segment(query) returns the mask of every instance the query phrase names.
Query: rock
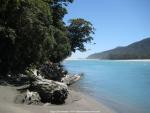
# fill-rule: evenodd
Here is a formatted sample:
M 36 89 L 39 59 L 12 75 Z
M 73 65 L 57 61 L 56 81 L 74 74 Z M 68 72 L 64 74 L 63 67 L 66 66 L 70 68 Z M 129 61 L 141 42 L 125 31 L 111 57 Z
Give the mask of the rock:
M 61 82 L 65 83 L 67 85 L 71 85 L 79 80 L 80 80 L 81 76 L 77 74 L 72 76 L 70 75 L 66 75 L 66 77 L 63 77 L 61 80 Z
M 50 80 L 45 79 L 41 79 L 39 78 L 31 84 L 30 90 L 38 92 L 41 98 L 41 101 L 44 103 L 60 104 L 63 104 L 68 95 L 68 89 L 67 85 L 66 85 L 63 83 L 58 82 Z
M 31 93 L 28 89 L 23 100 L 24 103 L 27 104 L 39 104 L 41 101 L 41 99 L 38 93 L 36 92 L 32 92 L 31 90 Z

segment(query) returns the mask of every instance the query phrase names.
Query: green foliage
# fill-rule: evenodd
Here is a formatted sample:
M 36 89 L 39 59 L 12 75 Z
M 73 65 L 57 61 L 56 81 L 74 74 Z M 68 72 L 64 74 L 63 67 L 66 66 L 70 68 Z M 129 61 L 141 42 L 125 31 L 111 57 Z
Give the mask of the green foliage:
M 66 8 L 68 4 L 73 2 L 73 0 L 0 0 L 0 74 L 7 75 L 5 74 L 11 73 L 15 74 L 24 72 L 28 68 L 29 68 L 33 65 L 37 67 L 47 61 L 51 61 L 52 62 L 57 63 L 63 60 L 70 55 L 72 51 L 74 52 L 77 50 L 84 51 L 85 49 L 84 44 L 91 41 L 93 39 L 90 34 L 93 33 L 94 30 L 91 23 L 83 19 L 72 19 L 69 26 L 66 26 L 63 20 L 64 16 L 68 13 Z
M 67 36 L 67 30 L 65 25 L 63 19 L 65 15 L 66 13 L 67 15 L 67 11 L 66 7 L 68 4 L 73 2 L 73 0 L 48 0 L 50 5 L 50 8 L 52 12 L 52 24 L 54 27 L 53 26 L 54 32 L 54 36 L 53 34 L 55 41 L 54 48 L 51 54 L 50 53 L 50 57 L 51 61 L 55 62 L 59 62 L 63 60 L 68 56 L 71 55 L 71 49 L 69 40 Z
M 90 22 L 80 18 L 76 19 L 72 19 L 68 22 L 70 22 L 70 25 L 66 28 L 68 28 L 68 36 L 70 40 L 71 45 L 71 49 L 74 53 L 77 50 L 82 51 L 86 51 L 85 45 L 84 44 L 88 42 L 92 42 L 90 41 L 93 40 L 93 36 L 92 38 L 91 34 L 94 34 L 94 29 L 91 23 Z
M 50 4 L 50 8 L 52 11 L 52 15 L 53 25 L 57 28 L 61 30 L 65 30 L 64 22 L 63 19 L 66 14 L 67 14 L 67 10 L 66 7 L 68 4 L 73 2 L 73 0 L 51 0 Z
M 70 55 L 71 55 L 71 49 L 70 45 L 69 40 L 65 33 L 60 30 L 56 28 L 55 27 L 54 36 L 56 43 L 54 44 L 54 48 L 51 54 L 50 53 L 50 58 L 49 59 L 55 63 L 57 63 L 63 60 Z
M 40 0 L 20 0 L 17 2 L 13 2 L 14 4 L 16 3 L 20 5 L 12 5 L 11 2 L 16 0 L 7 0 L 7 2 L 4 2 L 6 8 L 3 8 L 0 13 L 2 14 L 0 17 L 0 23 L 1 27 L 0 32 L 1 32 L 0 37 L 0 43 L 4 46 L 0 46 L 0 54 L 1 52 L 0 61 L 0 69 L 7 74 L 9 72 L 17 73 L 22 72 L 28 67 L 33 64 L 37 65 L 37 66 L 49 59 L 49 51 L 53 50 L 55 39 L 54 41 L 53 34 L 51 24 L 52 23 L 50 9 L 49 11 L 49 6 L 47 3 Z M 8 70 L 4 71 L 3 68 Z M 11 9 L 9 8 L 11 5 Z
M 14 30 L 10 28 L 7 28 L 0 26 L 0 71 L 2 75 L 5 75 L 7 71 L 8 72 L 9 72 L 11 65 L 12 67 L 12 62 L 14 54 L 14 42 L 16 35 Z

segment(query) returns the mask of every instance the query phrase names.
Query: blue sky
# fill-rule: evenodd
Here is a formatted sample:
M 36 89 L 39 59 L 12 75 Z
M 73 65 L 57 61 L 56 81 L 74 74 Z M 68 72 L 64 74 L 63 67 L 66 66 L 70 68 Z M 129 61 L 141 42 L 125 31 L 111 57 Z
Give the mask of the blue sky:
M 90 21 L 94 26 L 96 29 L 93 42 L 97 42 L 96 43 L 95 45 L 91 44 L 86 45 L 89 50 L 88 51 L 83 53 L 79 52 L 74 53 L 71 57 L 72 58 L 84 58 L 88 56 L 90 54 L 110 49 L 120 46 L 125 46 L 129 44 L 147 37 L 150 37 L 150 0 L 74 0 L 74 3 L 69 5 L 68 8 L 68 14 L 66 15 L 64 20 L 66 21 L 72 18 L 76 18 L 80 17 Z

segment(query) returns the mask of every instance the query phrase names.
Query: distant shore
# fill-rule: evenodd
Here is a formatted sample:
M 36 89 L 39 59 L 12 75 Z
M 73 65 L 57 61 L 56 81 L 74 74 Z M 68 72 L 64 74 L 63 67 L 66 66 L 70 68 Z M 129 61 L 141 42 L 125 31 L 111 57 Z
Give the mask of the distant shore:
M 119 61 L 150 61 L 150 59 L 135 59 L 129 60 L 131 59 L 127 60 L 116 60 Z
M 98 61 L 96 60 L 101 61 L 150 61 L 150 59 L 126 59 L 122 60 L 116 59 L 118 60 L 105 59 L 66 59 L 65 61 L 78 60 L 82 60 L 91 61 L 95 60 Z
M 100 103 L 89 97 L 88 97 L 81 93 L 76 91 L 71 90 L 69 96 L 64 105 L 53 105 L 49 104 L 39 105 L 29 105 L 21 104 L 17 103 L 17 104 L 14 102 L 19 100 L 15 100 L 16 96 L 20 93 L 16 90 L 16 87 L 8 86 L 0 86 L 0 93 L 1 91 L 0 98 L 0 113 L 35 113 L 70 113 L 88 113 L 86 112 L 93 113 L 115 113 L 115 112 L 106 106 Z
M 65 59 L 65 61 L 72 60 L 99 60 L 103 61 L 108 60 L 113 61 L 117 60 L 118 61 L 150 61 L 150 59 L 121 59 L 123 60 L 117 59 L 93 59 L 79 58 L 75 58 L 71 59 L 73 58 L 67 58 L 69 59 Z

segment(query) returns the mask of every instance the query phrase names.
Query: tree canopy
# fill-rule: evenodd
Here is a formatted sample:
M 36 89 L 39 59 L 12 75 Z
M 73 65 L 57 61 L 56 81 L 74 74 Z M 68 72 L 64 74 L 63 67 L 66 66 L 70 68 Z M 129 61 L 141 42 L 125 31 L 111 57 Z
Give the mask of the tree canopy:
M 71 49 L 74 53 L 77 50 L 82 51 L 80 52 L 85 51 L 86 51 L 86 49 L 84 45 L 85 43 L 90 42 L 93 40 L 93 36 L 92 38 L 91 34 L 94 34 L 94 29 L 91 23 L 90 22 L 80 18 L 76 18 L 78 19 L 72 19 L 69 21 L 70 25 L 68 27 L 68 36 L 70 40 L 71 45 Z
M 64 17 L 67 13 L 67 5 L 73 2 L 73 0 L 0 0 L 0 74 L 4 75 L 10 73 L 19 73 L 24 72 L 24 70 L 32 65 L 38 66 L 42 64 L 47 61 L 55 62 L 59 62 L 63 60 L 77 50 L 83 51 L 86 50 L 84 46 L 85 43 L 89 42 L 93 39 L 91 35 L 94 31 L 92 24 L 88 21 L 79 18 L 70 20 L 70 25 L 66 26 L 63 20 Z

